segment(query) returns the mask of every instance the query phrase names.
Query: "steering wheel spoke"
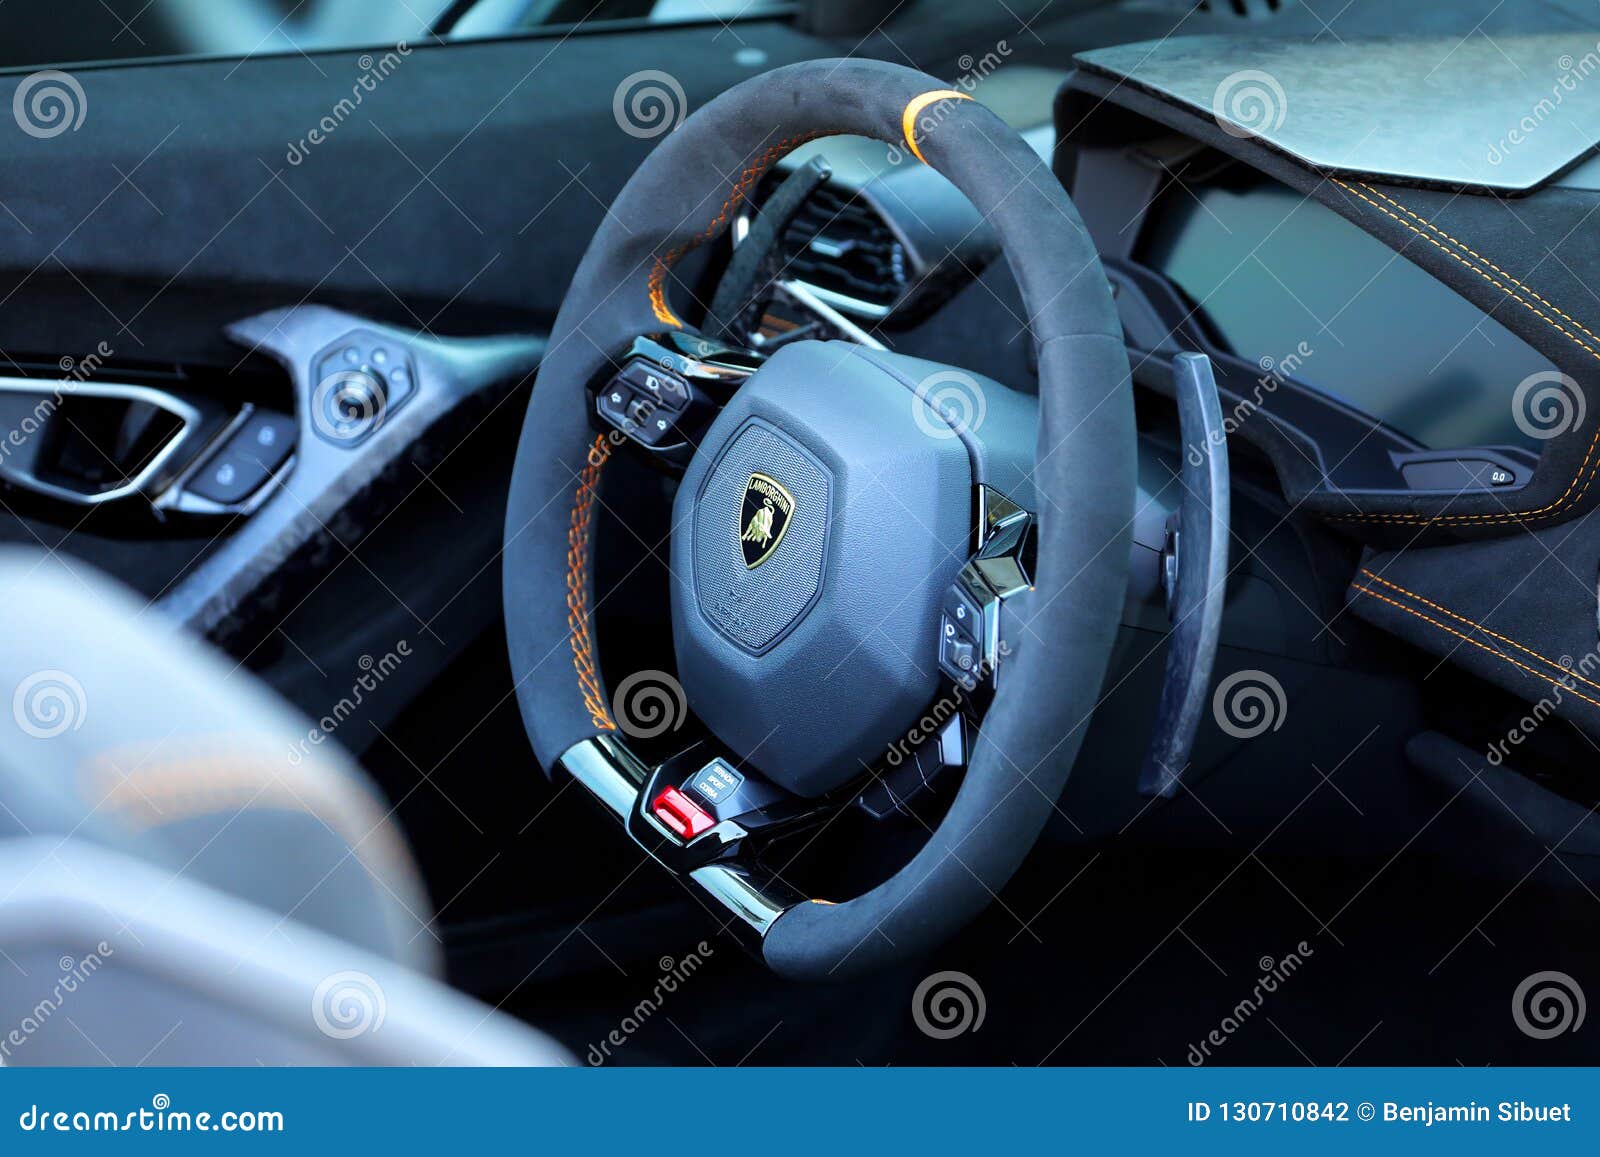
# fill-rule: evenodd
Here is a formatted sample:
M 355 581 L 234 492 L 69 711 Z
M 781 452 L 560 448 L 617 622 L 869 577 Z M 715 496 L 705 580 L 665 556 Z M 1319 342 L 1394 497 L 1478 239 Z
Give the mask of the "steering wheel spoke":
M 1003 608 L 1033 590 L 1036 517 L 994 487 L 979 485 L 976 491 L 975 550 L 942 597 L 938 646 L 938 667 L 946 679 L 938 697 L 910 728 L 904 739 L 892 745 L 856 801 L 874 819 L 913 814 L 917 803 L 932 798 L 944 804 L 965 771 L 979 729 L 998 688 L 1002 663 L 1011 651 Z
M 1012 649 L 1003 635 L 1002 605 L 1032 590 L 1035 547 L 1035 516 L 995 488 L 981 484 L 977 489 L 977 547 L 944 596 L 941 608 L 939 669 L 970 697 L 963 702 L 969 714 L 979 719 L 996 691 L 1001 661 Z
M 596 427 L 627 443 L 648 460 L 674 474 L 681 474 L 719 410 L 764 361 L 763 355 L 679 329 L 637 337 L 626 352 L 592 382 L 588 390 Z
M 798 797 L 700 743 L 653 766 L 640 759 L 623 739 L 610 734 L 579 742 L 560 757 L 560 766 L 594 795 L 618 819 L 628 836 L 662 868 L 704 890 L 758 936 L 783 912 L 806 898 L 760 861 L 759 853 L 774 840 L 822 823 L 850 799 L 809 800 Z

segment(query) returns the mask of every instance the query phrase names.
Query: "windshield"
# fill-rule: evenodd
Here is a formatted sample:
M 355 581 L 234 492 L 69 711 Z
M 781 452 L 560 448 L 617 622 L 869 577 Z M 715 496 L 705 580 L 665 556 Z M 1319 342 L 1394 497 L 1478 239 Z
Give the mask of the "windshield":
M 618 21 L 664 23 L 711 22 L 725 24 L 786 11 L 793 5 L 765 0 L 48 0 L 14 0 L 0 5 L 0 67 L 19 68 L 177 56 L 250 56 L 312 53 L 321 50 L 540 33 L 558 28 L 614 26 Z

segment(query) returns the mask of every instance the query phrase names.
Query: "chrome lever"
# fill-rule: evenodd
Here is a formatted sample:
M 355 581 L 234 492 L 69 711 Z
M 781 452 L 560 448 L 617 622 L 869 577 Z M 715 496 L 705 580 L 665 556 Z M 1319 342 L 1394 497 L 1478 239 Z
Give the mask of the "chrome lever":
M 18 488 L 62 502 L 83 507 L 99 506 L 142 496 L 152 500 L 162 495 L 197 452 L 205 423 L 200 409 L 166 391 L 139 385 L 0 377 L 0 421 L 10 430 L 0 442 L 0 477 Z M 62 409 L 67 400 L 104 399 L 106 404 L 151 405 L 174 419 L 178 427 L 116 484 L 99 489 L 80 489 L 67 484 L 64 477 L 51 480 L 43 455 L 51 446 L 53 423 L 72 423 Z

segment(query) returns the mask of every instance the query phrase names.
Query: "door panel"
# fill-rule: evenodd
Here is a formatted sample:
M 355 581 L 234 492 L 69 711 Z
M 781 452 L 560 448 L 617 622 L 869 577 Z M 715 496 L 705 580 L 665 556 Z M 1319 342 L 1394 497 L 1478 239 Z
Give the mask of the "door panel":
M 15 356 L 75 354 L 105 339 L 121 358 L 234 365 L 238 358 L 220 338 L 220 326 L 258 310 L 313 299 L 409 327 L 456 334 L 548 326 L 601 213 L 652 143 L 620 130 L 610 107 L 617 83 L 643 68 L 667 70 L 682 83 L 691 109 L 755 70 L 734 59 L 759 49 L 768 67 L 824 53 L 828 47 L 777 22 L 753 22 L 730 32 L 717 26 L 427 45 L 384 51 L 74 69 L 86 101 L 81 127 L 44 140 L 0 124 L 0 347 Z M 0 107 L 9 107 L 22 75 L 0 78 Z M 320 123 L 326 130 L 320 145 L 309 139 Z

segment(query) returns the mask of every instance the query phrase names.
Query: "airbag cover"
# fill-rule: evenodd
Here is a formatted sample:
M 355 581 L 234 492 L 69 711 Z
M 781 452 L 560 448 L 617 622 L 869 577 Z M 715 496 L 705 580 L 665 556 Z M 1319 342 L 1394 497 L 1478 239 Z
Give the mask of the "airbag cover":
M 830 474 L 817 459 L 767 421 L 752 417 L 738 430 L 705 480 L 695 512 L 695 584 L 700 610 L 725 637 L 753 655 L 768 651 L 810 608 L 821 589 L 829 519 Z
M 889 372 L 846 343 L 797 342 L 774 355 L 738 393 L 708 432 L 680 487 L 674 511 L 672 612 L 679 673 L 691 706 L 720 739 L 779 784 L 806 796 L 822 794 L 858 774 L 914 722 L 938 692 L 936 657 L 939 598 L 963 563 L 970 546 L 973 486 L 968 450 L 952 428 L 915 394 L 916 378 Z

